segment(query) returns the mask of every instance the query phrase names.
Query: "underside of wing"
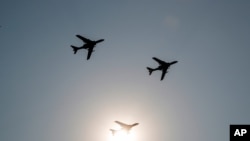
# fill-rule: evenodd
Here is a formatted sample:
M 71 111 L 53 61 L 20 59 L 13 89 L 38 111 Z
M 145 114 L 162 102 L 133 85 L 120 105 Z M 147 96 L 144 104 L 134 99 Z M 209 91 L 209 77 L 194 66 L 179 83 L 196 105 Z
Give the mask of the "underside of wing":
M 93 51 L 93 48 L 89 48 L 88 51 L 87 60 L 89 60 Z
M 121 126 L 126 126 L 128 125 L 119 121 L 114 121 Z
M 165 75 L 167 72 L 167 70 L 165 69 L 162 70 L 161 80 L 163 80 L 165 76 Z
M 163 61 L 155 57 L 152 58 L 159 63 L 161 65 L 165 64 L 166 62 Z
M 86 43 L 90 43 L 94 41 L 91 41 L 91 40 L 84 37 L 80 35 L 75 35 L 84 42 Z

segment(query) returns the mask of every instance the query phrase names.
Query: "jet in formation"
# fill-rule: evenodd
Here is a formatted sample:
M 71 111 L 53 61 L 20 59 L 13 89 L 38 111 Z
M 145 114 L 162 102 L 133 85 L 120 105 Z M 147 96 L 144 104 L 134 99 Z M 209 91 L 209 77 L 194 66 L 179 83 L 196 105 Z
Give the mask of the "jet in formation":
M 129 132 L 131 129 L 131 128 L 137 125 L 139 125 L 139 123 L 135 123 L 130 125 L 131 124 L 126 124 L 119 121 L 114 121 L 121 126 L 121 129 L 120 130 L 110 129 L 110 130 L 114 136 L 117 132 L 118 132 L 122 130 L 127 132 L 128 134 Z
M 151 75 L 153 71 L 160 70 L 162 71 L 161 80 L 162 81 L 163 80 L 165 75 L 168 71 L 167 71 L 170 66 L 178 62 L 179 61 L 167 62 L 163 61 L 155 57 L 152 58 L 159 63 L 159 67 L 152 69 L 154 68 L 147 67 L 148 71 L 149 71 L 149 75 Z
M 96 44 L 104 41 L 104 39 L 96 40 L 98 41 L 93 41 L 84 37 L 80 35 L 76 35 L 76 37 L 77 37 L 83 41 L 84 43 L 81 47 L 77 47 L 72 45 L 71 46 L 73 49 L 75 55 L 79 49 L 87 49 L 88 51 L 87 60 L 89 60 L 91 56 L 92 52 L 94 52 L 94 48 Z

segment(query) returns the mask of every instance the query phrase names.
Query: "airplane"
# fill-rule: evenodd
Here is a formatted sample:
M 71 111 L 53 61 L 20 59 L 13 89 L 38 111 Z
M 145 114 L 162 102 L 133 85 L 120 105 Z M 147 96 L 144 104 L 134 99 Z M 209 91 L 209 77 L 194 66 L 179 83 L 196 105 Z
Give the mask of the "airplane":
M 161 81 L 163 80 L 165 75 L 168 71 L 167 71 L 170 66 L 178 62 L 179 61 L 167 62 L 163 61 L 155 57 L 151 58 L 158 62 L 160 66 L 157 68 L 153 68 L 155 69 L 148 67 L 147 68 L 149 72 L 149 75 L 151 75 L 153 71 L 158 70 L 162 70 Z
M 88 51 L 87 60 L 89 60 L 91 56 L 92 52 L 94 52 L 94 50 L 93 50 L 96 44 L 101 42 L 105 40 L 104 39 L 96 40 L 98 41 L 93 41 L 84 37 L 80 35 L 77 35 L 75 36 L 82 40 L 85 44 L 84 43 L 81 47 L 77 47 L 72 45 L 71 46 L 74 52 L 75 55 L 79 49 L 87 49 Z
M 139 125 L 139 123 L 135 123 L 130 125 L 128 124 L 123 123 L 119 121 L 114 121 L 121 126 L 121 130 L 125 130 L 128 134 L 132 127 L 133 127 L 137 125 Z M 117 130 L 116 129 L 116 131 L 117 131 Z M 112 132 L 113 132 L 113 131 L 112 130 Z

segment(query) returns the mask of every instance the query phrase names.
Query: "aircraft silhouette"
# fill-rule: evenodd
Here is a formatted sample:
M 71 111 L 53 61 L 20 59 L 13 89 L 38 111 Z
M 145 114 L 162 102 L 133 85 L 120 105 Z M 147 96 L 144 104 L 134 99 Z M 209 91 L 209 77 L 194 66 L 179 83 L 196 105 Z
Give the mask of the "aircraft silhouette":
M 88 51 L 87 60 L 89 60 L 91 56 L 92 52 L 94 52 L 94 50 L 93 50 L 96 44 L 101 42 L 105 40 L 104 39 L 96 40 L 98 41 L 93 41 L 84 37 L 80 35 L 77 35 L 75 36 L 82 40 L 85 44 L 84 43 L 81 47 L 77 47 L 72 45 L 71 46 L 73 49 L 75 55 L 79 49 L 87 49 Z
M 135 123 L 131 125 L 123 123 L 119 121 L 114 121 L 121 126 L 121 130 L 123 130 L 127 132 L 128 134 L 131 129 L 133 127 L 139 124 L 140 123 Z M 110 129 L 111 130 L 113 135 L 118 131 L 120 130 L 116 130 Z
M 154 69 L 149 67 L 147 67 L 148 71 L 149 71 L 149 75 L 151 75 L 153 71 L 160 70 L 162 70 L 161 81 L 164 79 L 165 74 L 166 74 L 169 67 L 174 64 L 178 62 L 179 61 L 167 62 L 163 61 L 155 57 L 151 58 L 158 62 L 160 66 L 159 67 Z

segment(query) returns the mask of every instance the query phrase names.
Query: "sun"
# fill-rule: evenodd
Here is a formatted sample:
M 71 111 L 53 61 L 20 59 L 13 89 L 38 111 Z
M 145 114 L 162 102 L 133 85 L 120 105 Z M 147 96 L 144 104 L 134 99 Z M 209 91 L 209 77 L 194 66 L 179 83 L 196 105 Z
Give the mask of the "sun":
M 135 132 L 132 131 L 132 130 L 128 133 L 122 130 L 119 131 L 117 131 L 113 136 L 111 132 L 110 134 L 109 137 L 109 140 L 107 141 L 137 141 L 136 137 Z

